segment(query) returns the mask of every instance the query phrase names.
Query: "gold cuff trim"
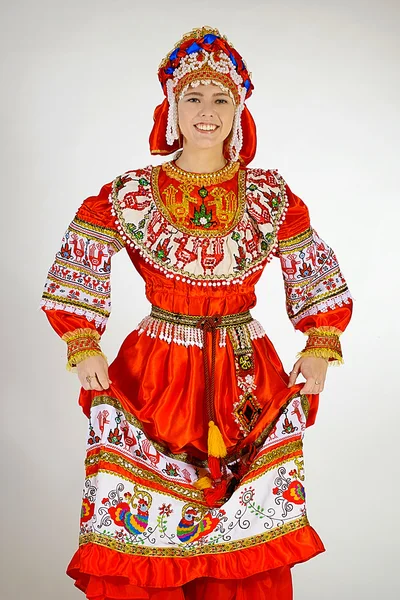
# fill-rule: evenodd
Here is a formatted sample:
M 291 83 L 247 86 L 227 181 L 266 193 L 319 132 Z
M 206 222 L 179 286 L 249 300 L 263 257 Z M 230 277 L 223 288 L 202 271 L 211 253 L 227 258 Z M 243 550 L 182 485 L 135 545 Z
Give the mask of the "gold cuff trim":
M 328 365 L 339 365 L 344 363 L 343 358 L 341 354 L 331 349 L 325 348 L 314 348 L 310 349 L 306 349 L 296 355 L 298 358 L 310 356 L 318 357 L 328 359 Z
M 308 336 L 312 335 L 321 336 L 336 336 L 340 337 L 341 334 L 342 336 L 343 331 L 335 327 L 329 326 L 322 326 L 318 327 L 313 327 L 308 329 L 303 333 Z
M 76 372 L 76 366 L 81 362 L 87 358 L 94 356 L 102 356 L 107 363 L 107 358 L 104 354 L 100 349 L 96 350 L 97 349 L 89 349 L 91 350 L 86 350 L 77 353 L 70 357 L 69 358 L 66 367 L 68 371 Z
M 82 338 L 91 338 L 99 341 L 101 336 L 96 329 L 90 328 L 77 328 L 77 329 L 67 332 L 61 337 L 67 343 L 74 340 Z

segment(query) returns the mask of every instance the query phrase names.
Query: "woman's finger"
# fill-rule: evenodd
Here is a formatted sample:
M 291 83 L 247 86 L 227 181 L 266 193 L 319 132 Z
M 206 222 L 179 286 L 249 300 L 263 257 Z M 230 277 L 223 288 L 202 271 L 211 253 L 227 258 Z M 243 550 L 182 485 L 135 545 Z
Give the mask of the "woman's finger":
M 86 390 L 90 390 L 91 388 L 91 377 L 89 374 L 85 373 L 79 373 L 79 379 L 82 387 Z
M 105 389 L 103 390 L 109 389 L 109 381 L 107 373 L 104 371 L 100 370 L 96 372 L 96 376 L 97 382 L 101 387 L 101 389 Z
M 308 394 L 317 393 L 319 392 L 315 391 L 314 392 L 315 384 L 315 380 L 317 380 L 313 377 L 309 377 L 306 381 L 304 386 L 303 387 L 300 391 L 300 393 Z
M 295 383 L 300 371 L 299 365 L 299 361 L 297 361 L 293 367 L 291 372 L 290 373 L 289 381 L 288 383 L 288 387 L 291 387 L 296 384 Z
M 95 373 L 91 380 L 91 387 L 90 389 L 97 391 L 102 391 L 103 389 L 99 381 L 96 373 Z

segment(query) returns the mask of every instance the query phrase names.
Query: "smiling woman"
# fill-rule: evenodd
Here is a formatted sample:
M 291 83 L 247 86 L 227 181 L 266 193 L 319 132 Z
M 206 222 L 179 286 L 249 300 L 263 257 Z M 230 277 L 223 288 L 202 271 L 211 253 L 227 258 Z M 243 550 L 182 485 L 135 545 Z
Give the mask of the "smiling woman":
M 79 402 L 88 419 L 86 475 L 80 527 L 80 545 L 67 570 L 89 600 L 200 600 L 213 596 L 219 600 L 292 600 L 291 567 L 325 550 L 306 513 L 302 441 L 306 427 L 314 423 L 328 364 L 342 361 L 339 337 L 351 318 L 351 298 L 334 253 L 311 226 L 307 208 L 276 171 L 247 167 L 256 151 L 256 129 L 245 103 L 253 88 L 244 60 L 218 31 L 203 26 L 186 35 L 160 65 L 159 76 L 166 98 L 156 109 L 149 145 L 153 154 L 177 153 L 173 161 L 128 171 L 84 201 L 68 229 L 48 275 L 42 305 L 53 328 L 67 343 L 68 368 L 76 370 L 82 385 Z M 152 310 L 125 339 L 115 360 L 108 366 L 99 344 L 110 312 L 110 272 L 112 255 L 124 248 L 144 281 Z M 276 254 L 282 266 L 288 315 L 294 327 L 307 335 L 308 341 L 289 377 L 263 328 L 249 313 L 256 303 L 255 286 L 265 266 Z M 307 382 L 295 384 L 300 372 Z
M 228 92 L 221 91 L 219 87 L 211 83 L 209 85 L 201 84 L 194 89 L 190 85 L 178 101 L 178 116 L 179 130 L 183 137 L 184 156 L 189 155 L 198 167 L 199 165 L 197 156 L 201 154 L 203 149 L 209 149 L 214 148 L 215 164 L 215 170 L 222 168 L 226 162 L 223 156 L 222 147 L 232 130 L 235 111 L 235 104 Z M 176 163 L 190 171 L 190 166 L 181 155 L 180 159 Z M 207 168 L 209 169 L 210 153 L 207 153 Z

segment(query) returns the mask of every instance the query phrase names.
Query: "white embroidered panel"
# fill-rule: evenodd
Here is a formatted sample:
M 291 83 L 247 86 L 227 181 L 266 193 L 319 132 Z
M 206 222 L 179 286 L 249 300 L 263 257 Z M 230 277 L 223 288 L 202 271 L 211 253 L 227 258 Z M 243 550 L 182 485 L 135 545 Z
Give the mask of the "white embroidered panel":
M 111 257 L 124 247 L 116 231 L 89 223 L 75 217 L 64 236 L 61 246 L 49 271 L 42 296 L 41 306 L 47 309 L 55 309 L 84 316 L 88 321 L 94 321 L 97 326 L 105 326 L 111 310 L 110 279 Z
M 248 472 L 230 498 L 219 508 L 204 508 L 202 493 L 192 486 L 200 474 L 191 464 L 166 455 L 149 440 L 137 424 L 132 422 L 122 409 L 107 403 L 107 399 L 92 408 L 89 431 L 87 467 L 98 472 L 87 478 L 84 493 L 81 524 L 81 544 L 94 541 L 103 545 L 117 546 L 121 552 L 144 554 L 161 547 L 167 555 L 217 553 L 241 548 L 243 543 L 248 547 L 280 536 L 307 525 L 304 484 L 304 467 L 301 450 L 306 421 L 299 395 L 295 396 L 283 411 L 274 428 L 260 448 Z M 107 464 L 122 468 L 126 474 L 122 477 L 108 468 Z M 165 487 L 162 493 L 152 485 L 152 481 Z M 103 464 L 96 468 L 99 458 Z
M 248 169 L 246 177 L 246 201 L 243 216 L 234 229 L 224 236 L 211 238 L 183 232 L 175 225 L 169 222 L 158 208 L 152 188 L 153 171 L 156 167 L 149 166 L 143 169 L 128 172 L 114 181 L 111 199 L 117 227 L 122 237 L 129 245 L 139 249 L 144 258 L 168 275 L 191 279 L 206 280 L 240 280 L 263 266 L 276 250 L 278 229 L 285 217 L 288 202 L 283 179 L 275 172 L 258 169 Z
M 305 317 L 326 312 L 331 309 L 349 302 L 351 297 L 347 284 L 341 272 L 335 253 L 318 235 L 314 229 L 310 228 L 301 234 L 280 242 L 279 247 L 279 255 L 285 287 L 287 313 L 294 326 Z

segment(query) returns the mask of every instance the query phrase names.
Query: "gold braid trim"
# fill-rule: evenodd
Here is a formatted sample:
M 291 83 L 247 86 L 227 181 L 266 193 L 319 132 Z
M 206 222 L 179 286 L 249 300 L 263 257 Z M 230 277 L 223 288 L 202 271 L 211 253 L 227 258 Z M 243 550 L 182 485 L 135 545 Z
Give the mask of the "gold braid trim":
M 339 336 L 341 335 L 342 331 L 334 327 L 326 326 L 322 326 L 320 327 L 308 329 L 305 333 L 308 337 L 305 349 L 297 355 L 298 357 L 309 356 L 319 357 L 327 359 L 330 365 L 333 364 L 338 365 L 343 363 L 343 358 Z
M 342 335 L 343 331 L 335 327 L 329 326 L 322 326 L 318 327 L 314 327 L 307 329 L 304 333 L 308 336 L 313 335 L 322 336 L 326 335 L 327 336 L 334 336 L 334 335 L 338 336 Z
M 329 349 L 318 348 L 320 349 L 314 349 L 304 350 L 296 355 L 298 358 L 308 356 L 313 356 L 327 359 L 330 366 L 337 366 L 344 363 L 342 355 Z
M 100 336 L 97 330 L 89 328 L 79 328 L 66 333 L 61 337 L 67 344 L 67 363 L 66 368 L 70 371 L 75 371 L 76 364 L 78 364 L 87 358 L 100 355 L 107 361 L 106 357 L 102 352 L 99 344 Z
M 100 338 L 100 335 L 97 330 L 90 328 L 77 328 L 77 329 L 67 332 L 62 336 L 62 339 L 67 342 L 73 341 L 77 339 L 84 338 L 92 338 L 99 342 Z

